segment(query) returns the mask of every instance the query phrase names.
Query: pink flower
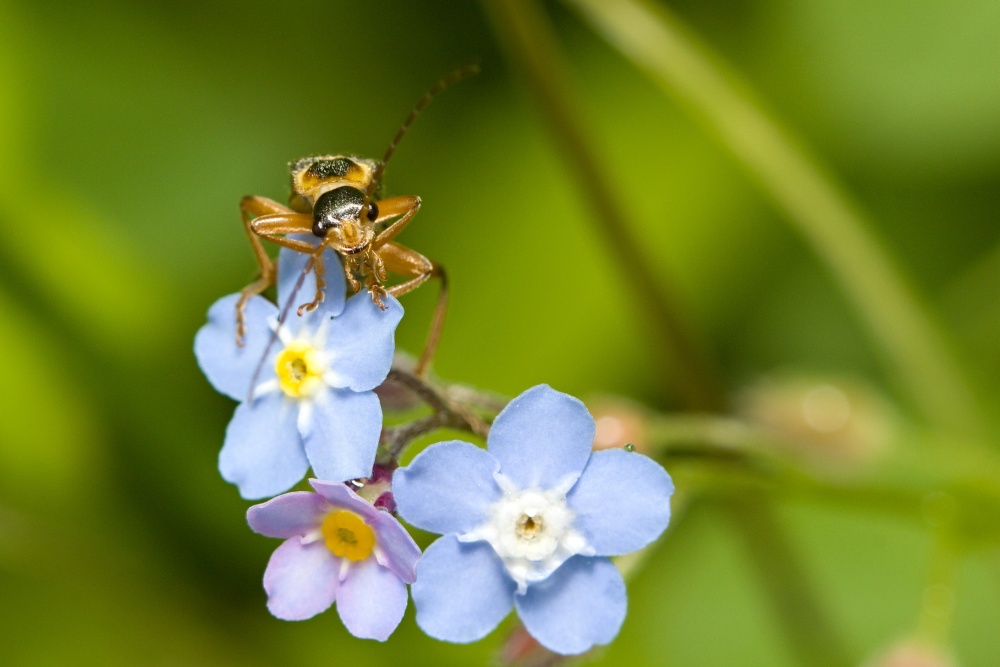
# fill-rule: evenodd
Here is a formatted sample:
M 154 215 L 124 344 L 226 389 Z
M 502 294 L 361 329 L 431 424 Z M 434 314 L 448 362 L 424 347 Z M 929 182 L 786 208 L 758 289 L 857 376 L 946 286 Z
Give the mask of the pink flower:
M 273 615 L 284 620 L 305 620 L 327 609 L 335 602 L 342 622 L 354 636 L 385 641 L 402 620 L 407 603 L 407 584 L 413 583 L 420 550 L 402 525 L 388 512 L 374 507 L 344 484 L 309 480 L 316 492 L 291 492 L 252 507 L 247 512 L 248 523 L 256 533 L 286 540 L 272 555 L 264 574 L 264 587 L 268 597 L 267 605 Z

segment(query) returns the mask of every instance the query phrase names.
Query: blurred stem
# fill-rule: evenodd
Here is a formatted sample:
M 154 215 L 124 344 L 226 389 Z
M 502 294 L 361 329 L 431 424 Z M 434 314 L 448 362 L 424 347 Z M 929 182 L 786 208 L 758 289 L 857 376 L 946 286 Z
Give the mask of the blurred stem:
M 917 626 L 917 631 L 920 638 L 934 646 L 942 647 L 947 646 L 953 620 L 956 603 L 956 578 L 959 562 L 959 554 L 955 544 L 941 531 L 937 532 L 927 585 L 924 590 Z
M 847 665 L 852 663 L 842 640 L 833 629 L 826 615 L 816 601 L 817 597 L 808 576 L 769 505 L 752 495 L 744 495 L 728 504 L 727 508 L 734 527 L 741 538 L 755 571 L 776 615 L 780 620 L 792 650 L 801 664 L 806 666 Z
M 558 41 L 537 3 L 531 0 L 483 0 L 495 30 L 509 55 L 525 76 L 568 166 L 578 182 L 580 195 L 587 201 L 585 207 L 595 212 L 594 220 L 615 263 L 627 284 L 625 292 L 638 302 L 639 309 L 648 319 L 648 324 L 657 337 L 650 349 L 665 351 L 669 356 L 671 369 L 676 372 L 676 387 L 684 404 L 691 409 L 717 410 L 722 408 L 724 400 L 716 371 L 708 356 L 688 327 L 674 296 L 655 275 L 629 227 L 627 209 L 599 165 L 605 163 L 598 156 L 581 119 L 574 111 L 577 107 L 567 89 L 568 69 L 558 48 Z
M 923 522 L 923 510 L 928 494 L 944 492 L 957 498 L 955 527 L 972 530 L 971 538 L 982 539 L 981 526 L 996 526 L 995 519 L 1000 502 L 1000 456 L 987 449 L 951 439 L 919 441 L 919 448 L 896 448 L 890 458 L 834 472 L 810 451 L 809 444 L 784 441 L 774 434 L 733 419 L 713 416 L 692 415 L 651 418 L 646 445 L 649 455 L 665 463 L 690 492 L 698 496 L 723 494 L 766 493 L 771 498 L 789 497 L 835 503 L 840 507 L 869 512 L 876 511 Z M 1000 529 L 988 533 L 1000 543 Z
M 863 316 L 912 399 L 931 422 L 958 432 L 975 432 L 982 420 L 981 410 L 949 350 L 944 337 L 893 262 L 870 231 L 868 223 L 834 181 L 750 94 L 745 84 L 663 7 L 643 0 L 568 0 L 604 37 L 641 68 L 663 89 L 689 107 L 697 118 L 706 124 L 737 157 L 824 261 Z
M 649 445 L 654 456 L 658 453 L 679 454 L 687 446 L 691 446 L 703 453 L 712 452 L 722 456 L 729 455 L 744 455 L 764 449 L 772 449 L 776 438 L 773 434 L 752 426 L 735 418 L 693 414 L 693 415 L 674 415 L 653 417 L 648 420 L 648 432 Z

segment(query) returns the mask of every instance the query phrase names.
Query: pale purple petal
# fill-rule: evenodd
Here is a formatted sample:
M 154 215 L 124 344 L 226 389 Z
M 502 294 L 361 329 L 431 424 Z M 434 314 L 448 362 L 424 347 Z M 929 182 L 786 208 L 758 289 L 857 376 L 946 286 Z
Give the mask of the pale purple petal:
M 217 391 L 238 401 L 245 401 L 249 394 L 251 381 L 271 337 L 268 321 L 277 315 L 276 307 L 262 297 L 254 296 L 247 302 L 245 312 L 246 334 L 243 347 L 236 345 L 236 305 L 241 295 L 233 294 L 224 297 L 215 302 L 208 311 L 208 322 L 196 333 L 194 349 L 198 364 L 210 382 Z
M 316 477 L 323 480 L 337 482 L 371 476 L 381 429 L 382 417 L 381 408 L 377 396 L 372 392 L 357 393 L 349 390 L 331 390 L 318 393 L 313 399 L 308 419 L 299 420 L 299 428 L 304 440 L 306 454 Z
M 327 316 L 338 316 L 344 308 L 346 284 L 342 267 L 339 257 L 335 251 L 329 248 L 323 254 L 326 285 L 323 303 L 317 311 Z M 279 250 L 277 288 L 277 303 L 283 309 L 287 299 L 291 297 L 304 268 L 309 260 L 310 255 L 285 248 Z M 289 312 L 294 316 L 298 306 L 312 301 L 316 292 L 315 273 L 311 270 L 303 279 Z M 303 240 L 315 245 L 319 239 L 311 234 L 301 234 L 288 237 L 297 240 Z
M 402 619 L 407 603 L 407 587 L 394 573 L 378 564 L 374 558 L 368 558 L 351 564 L 346 577 L 341 583 L 337 598 L 337 610 L 346 628 L 356 637 L 384 641 L 391 635 Z
M 657 538 L 667 527 L 670 517 L 670 498 L 673 492 L 673 484 L 668 474 L 658 463 L 643 455 L 622 450 L 603 450 L 594 453 L 580 478 L 567 497 L 568 504 L 576 515 L 574 527 L 581 531 L 598 556 L 622 555 L 642 548 Z
M 274 496 L 286 491 L 303 478 L 309 466 L 303 450 L 296 422 L 299 407 L 279 393 L 273 393 L 258 398 L 251 404 L 243 403 L 238 406 L 227 428 L 224 444 L 219 456 L 219 469 L 224 479 L 237 485 L 242 496 L 247 499 L 257 499 Z
M 393 572 L 399 579 L 408 584 L 412 584 L 416 578 L 416 567 L 421 555 L 420 549 L 411 536 L 395 517 L 385 510 L 376 510 L 376 515 L 372 525 L 378 537 L 378 544 L 375 554 L 379 563 Z
M 268 608 L 273 615 L 284 620 L 302 620 L 310 618 L 330 607 L 337 595 L 340 560 L 329 551 L 321 540 L 304 546 L 299 536 L 287 540 L 273 553 L 264 575 L 264 588 L 268 595 Z
M 493 424 L 488 439 L 488 450 L 500 462 L 500 472 L 520 488 L 550 488 L 581 473 L 590 455 L 595 431 L 594 421 L 582 402 L 571 396 L 554 390 L 547 385 L 539 385 L 526 391 L 511 401 L 497 417 Z
M 336 507 L 349 510 L 363 517 L 366 521 L 378 511 L 372 504 L 362 498 L 352 489 L 347 485 L 341 482 L 332 482 L 316 479 L 310 479 L 309 483 L 328 503 Z
M 393 571 L 397 577 L 408 583 L 414 582 L 416 564 L 420 556 L 419 548 L 404 527 L 389 513 L 374 507 L 345 485 L 326 482 L 314 479 L 309 482 L 331 505 L 352 511 L 359 515 L 376 533 L 377 545 L 375 554 L 379 563 Z
M 317 527 L 320 518 L 326 509 L 327 504 L 322 496 L 309 492 L 291 492 L 272 499 L 264 503 L 250 507 L 247 513 L 247 519 L 251 529 L 258 533 L 269 537 L 286 538 L 303 535 Z
M 388 296 L 383 299 L 387 309 L 383 310 L 373 303 L 366 291 L 349 298 L 341 315 L 328 323 L 326 349 L 331 356 L 330 368 L 345 386 L 355 391 L 367 391 L 373 389 L 384 381 L 390 369 L 394 352 L 394 332 L 403 314 L 403 308 L 395 298 Z
M 491 454 L 469 443 L 458 441 L 450 441 L 431 445 L 417 456 L 409 465 L 396 471 L 393 478 L 392 489 L 399 514 L 409 523 L 419 528 L 440 534 L 468 532 L 488 519 L 491 504 L 500 498 L 501 492 L 493 477 L 500 466 Z
M 461 543 L 451 534 L 437 540 L 426 550 L 417 567 L 417 579 L 411 589 L 416 611 L 417 623 L 426 634 L 440 640 L 459 643 L 468 643 L 482 638 L 492 631 L 511 610 L 516 586 L 491 546 L 486 542 Z
M 617 636 L 626 614 L 627 602 L 625 584 L 616 567 L 606 558 L 576 556 L 565 563 L 544 581 L 531 585 L 524 595 L 518 595 L 515 600 L 518 613 L 528 632 L 545 647 L 557 653 L 571 655 L 582 653 L 595 645 L 605 645 Z

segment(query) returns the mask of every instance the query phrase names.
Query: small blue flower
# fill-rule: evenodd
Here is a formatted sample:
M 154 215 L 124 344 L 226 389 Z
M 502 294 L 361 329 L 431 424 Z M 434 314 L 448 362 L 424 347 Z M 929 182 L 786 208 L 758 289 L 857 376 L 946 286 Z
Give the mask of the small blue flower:
M 577 399 L 540 384 L 515 398 L 496 418 L 488 438 L 488 452 L 460 440 L 432 445 L 394 475 L 393 491 L 400 515 L 414 526 L 445 535 L 428 547 L 417 567 L 417 582 L 411 587 L 419 626 L 430 636 L 450 642 L 473 642 L 485 636 L 515 607 L 528 632 L 547 648 L 560 654 L 577 654 L 611 641 L 618 633 L 626 612 L 626 591 L 621 575 L 608 558 L 638 550 L 656 539 L 668 525 L 673 483 L 661 466 L 647 457 L 622 450 L 591 451 L 596 425 L 584 405 Z
M 337 482 L 371 475 L 382 423 L 381 405 L 372 390 L 384 380 L 390 370 L 394 349 L 394 331 L 404 311 L 393 297 L 384 298 L 387 310 L 381 311 L 364 292 L 344 302 L 345 284 L 338 257 L 330 250 L 324 258 L 327 269 L 325 299 L 316 310 L 299 318 L 293 303 L 287 321 L 278 327 L 279 308 L 258 295 L 246 303 L 246 342 L 242 348 L 235 344 L 235 308 L 239 294 L 225 296 L 210 307 L 207 324 L 196 333 L 195 352 L 200 366 L 216 390 L 240 402 L 227 429 L 218 464 L 223 478 L 237 485 L 243 498 L 258 499 L 278 495 L 303 479 L 310 465 L 318 478 Z M 282 248 L 279 258 L 278 303 L 283 305 L 290 297 L 309 256 Z M 310 272 L 295 298 L 299 303 L 313 299 L 316 278 Z M 275 330 L 278 339 L 266 350 Z

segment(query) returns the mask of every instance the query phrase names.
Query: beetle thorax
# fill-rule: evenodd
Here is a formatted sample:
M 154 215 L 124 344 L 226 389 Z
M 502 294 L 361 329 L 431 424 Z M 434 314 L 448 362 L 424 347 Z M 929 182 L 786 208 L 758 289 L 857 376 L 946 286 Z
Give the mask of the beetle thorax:
M 290 164 L 292 186 L 291 205 L 293 209 L 304 212 L 311 211 L 320 197 L 327 192 L 346 186 L 356 188 L 363 192 L 367 190 L 373 176 L 376 163 L 371 160 L 354 156 L 345 156 L 328 155 L 302 158 Z

